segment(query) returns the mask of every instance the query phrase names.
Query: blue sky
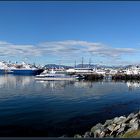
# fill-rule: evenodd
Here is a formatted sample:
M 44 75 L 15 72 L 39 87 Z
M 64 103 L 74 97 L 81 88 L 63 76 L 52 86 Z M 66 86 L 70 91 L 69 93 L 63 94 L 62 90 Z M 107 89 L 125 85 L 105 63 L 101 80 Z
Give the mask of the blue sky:
M 10 2 L 0 2 L 0 59 L 3 60 L 20 61 L 18 62 L 24 61 L 32 63 L 34 62 L 38 64 L 58 63 L 70 65 L 74 65 L 75 60 L 80 63 L 83 56 L 84 58 L 84 62 L 87 64 L 90 58 L 92 60 L 92 64 L 103 64 L 110 65 L 139 64 L 140 56 L 140 10 L 140 2 L 131 2 L 133 1 L 123 2 L 119 1 L 115 2 L 97 2 L 93 1 L 87 2 L 76 2 L 72 1 L 66 2 L 46 2 L 48 1 L 36 2 L 31 1 L 29 2 Z

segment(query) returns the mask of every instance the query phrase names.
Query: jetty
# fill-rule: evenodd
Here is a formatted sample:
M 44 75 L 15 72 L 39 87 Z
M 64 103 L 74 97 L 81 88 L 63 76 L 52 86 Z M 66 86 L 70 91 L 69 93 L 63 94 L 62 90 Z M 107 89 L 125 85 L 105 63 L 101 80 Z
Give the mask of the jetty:
M 127 116 L 123 115 L 125 116 L 116 117 L 112 119 L 108 120 L 106 120 L 104 124 L 99 123 L 94 126 L 88 131 L 83 134 L 84 135 L 76 134 L 75 133 L 74 138 L 129 138 L 134 137 L 132 138 L 140 137 L 140 129 L 139 131 L 140 125 L 140 111 L 136 112 L 138 113 L 132 113 Z

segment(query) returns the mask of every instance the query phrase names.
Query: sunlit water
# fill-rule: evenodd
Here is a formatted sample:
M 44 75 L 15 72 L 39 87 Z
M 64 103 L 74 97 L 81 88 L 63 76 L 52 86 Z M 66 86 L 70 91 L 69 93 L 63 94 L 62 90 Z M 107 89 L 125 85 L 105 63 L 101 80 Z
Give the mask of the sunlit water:
M 0 78 L 0 136 L 47 136 L 52 137 L 61 136 L 65 134 L 68 136 L 72 136 L 76 133 L 83 133 L 88 130 L 95 124 L 99 122 L 103 122 L 107 119 L 122 115 L 126 115 L 132 112 L 140 109 L 140 83 L 136 82 L 124 82 L 102 81 L 96 82 L 74 81 L 47 81 L 43 82 L 35 81 L 34 77 L 30 76 L 23 76 L 1 75 Z

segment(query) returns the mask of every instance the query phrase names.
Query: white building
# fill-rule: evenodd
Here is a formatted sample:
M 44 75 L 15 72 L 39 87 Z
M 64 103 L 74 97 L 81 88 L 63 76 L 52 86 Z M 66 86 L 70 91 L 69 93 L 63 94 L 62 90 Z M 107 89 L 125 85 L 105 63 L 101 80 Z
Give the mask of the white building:
M 125 71 L 126 74 L 129 75 L 136 75 L 140 74 L 140 67 L 136 66 L 134 66 L 130 68 Z
M 97 69 L 96 71 L 95 69 L 95 73 L 105 75 L 106 73 L 106 71 L 101 69 Z
M 118 73 L 118 70 L 111 69 L 113 70 L 110 70 L 109 74 L 114 75 Z

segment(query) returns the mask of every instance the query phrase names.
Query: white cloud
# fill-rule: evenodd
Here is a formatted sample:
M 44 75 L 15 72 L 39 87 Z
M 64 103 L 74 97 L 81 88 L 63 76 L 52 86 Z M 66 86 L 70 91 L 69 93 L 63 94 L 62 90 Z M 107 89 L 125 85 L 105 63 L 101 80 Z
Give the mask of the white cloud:
M 138 49 L 130 48 L 115 48 L 107 46 L 101 43 L 91 42 L 76 40 L 66 40 L 64 41 L 59 41 L 45 42 L 34 45 L 30 45 L 14 44 L 8 42 L 2 41 L 0 41 L 0 56 L 12 56 L 16 55 L 27 56 L 43 56 L 49 54 L 57 56 L 62 56 L 63 58 L 66 57 L 66 58 L 70 56 L 82 56 L 83 54 L 90 55 L 96 55 L 100 57 L 106 58 L 111 57 L 112 59 L 116 58 L 117 59 L 122 56 L 134 54 L 140 51 Z
M 5 56 L 10 55 L 8 56 L 21 55 L 26 56 L 37 55 L 41 55 L 41 54 L 38 50 L 37 52 L 36 46 L 32 45 L 22 45 L 14 44 L 6 42 L 0 41 L 0 55 L 4 56 L 5 54 Z
M 53 53 L 67 53 L 69 54 L 74 53 L 72 54 L 77 53 L 82 53 L 95 54 L 101 56 L 110 57 L 108 56 L 113 57 L 118 57 L 122 55 L 128 54 L 132 54 L 137 52 L 138 51 L 132 48 L 113 48 L 106 46 L 105 45 L 101 43 L 97 43 L 84 41 L 68 40 L 64 41 L 52 42 L 47 42 L 39 44 L 40 47 L 44 47 L 45 48 L 44 51 L 49 51 Z

